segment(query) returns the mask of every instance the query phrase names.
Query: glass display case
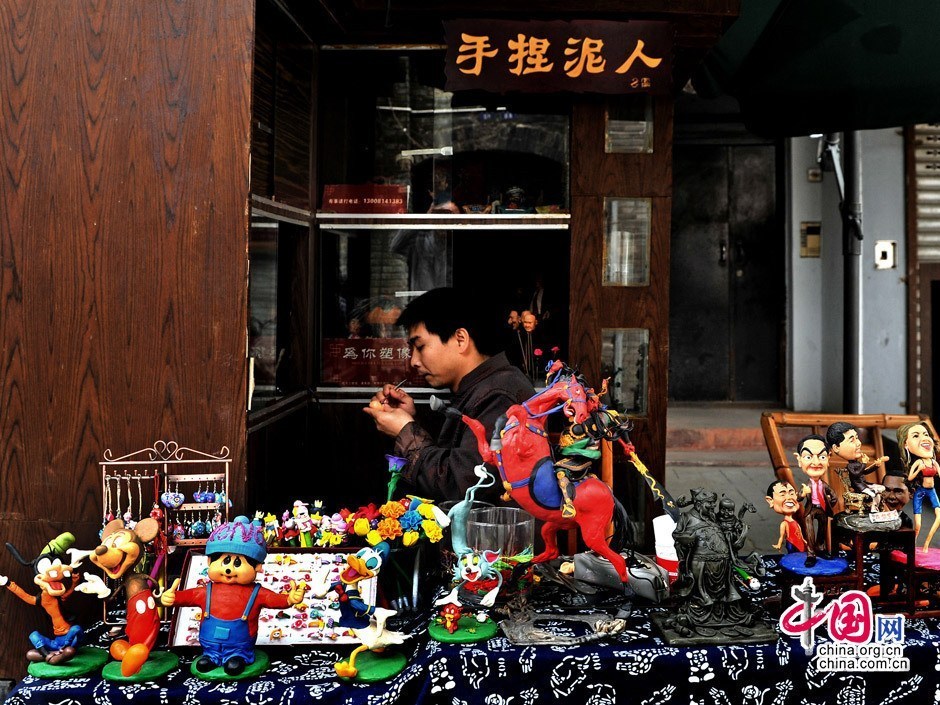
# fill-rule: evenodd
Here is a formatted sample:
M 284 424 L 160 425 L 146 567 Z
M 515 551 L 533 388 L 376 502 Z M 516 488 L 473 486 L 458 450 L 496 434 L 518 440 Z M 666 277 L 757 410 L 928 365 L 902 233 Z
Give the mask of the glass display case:
M 322 347 L 321 388 L 337 387 L 365 391 L 385 382 L 407 380 L 406 387 L 422 387 L 422 379 L 410 372 L 406 332 L 394 324 L 404 307 L 424 290 L 451 285 L 499 303 L 501 319 L 493 324 L 504 327 L 506 355 L 538 384 L 544 380 L 543 367 L 553 354 L 563 354 L 568 339 L 568 216 L 559 214 L 521 219 L 514 216 L 461 217 L 442 222 L 440 218 L 319 214 L 317 220 L 319 226 L 322 297 Z M 523 312 L 538 308 L 538 319 L 526 329 L 521 319 Z
M 248 339 L 249 374 L 247 407 L 249 411 L 258 410 L 305 387 L 304 372 L 306 364 L 301 343 L 303 308 L 297 304 L 296 277 L 310 238 L 309 212 L 291 208 L 289 213 L 276 213 L 266 209 L 266 199 L 254 198 L 249 230 Z M 289 208 L 281 206 L 282 212 Z
M 562 355 L 568 341 L 569 219 L 569 115 L 545 101 L 459 95 L 443 91 L 443 54 L 439 51 L 324 50 L 320 83 L 325 109 L 320 114 L 321 179 L 324 197 L 316 217 L 320 281 L 321 389 L 370 390 L 380 383 L 407 379 L 406 387 L 420 387 L 420 380 L 409 376 L 406 334 L 394 324 L 409 300 L 434 287 L 455 286 L 500 302 L 507 349 L 510 359 L 539 383 L 552 348 Z M 523 330 L 520 317 L 529 309 L 536 317 L 535 328 Z

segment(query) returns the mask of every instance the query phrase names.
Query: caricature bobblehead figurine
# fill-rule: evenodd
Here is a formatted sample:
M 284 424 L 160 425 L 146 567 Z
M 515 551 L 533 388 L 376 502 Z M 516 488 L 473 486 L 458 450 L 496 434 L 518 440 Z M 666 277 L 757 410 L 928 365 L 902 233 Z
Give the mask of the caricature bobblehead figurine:
M 829 464 L 829 450 L 825 438 L 815 433 L 803 438 L 797 446 L 796 457 L 802 471 L 810 479 L 810 485 L 803 484 L 800 493 L 803 505 L 803 532 L 806 544 L 806 568 L 813 567 L 817 561 L 817 553 L 827 553 L 828 519 L 834 515 L 837 502 L 836 495 L 824 480 Z
M 785 544 L 788 553 L 799 552 L 805 552 L 806 543 L 799 523 L 794 517 L 799 508 L 796 490 L 787 482 L 778 480 L 768 486 L 765 499 L 770 507 L 783 518 L 780 525 L 779 539 L 772 547 L 778 550 L 783 549 Z
M 882 484 L 867 481 L 865 477 L 875 472 L 878 465 L 887 461 L 887 455 L 871 462 L 867 455 L 862 452 L 862 447 L 857 428 L 850 423 L 840 421 L 832 424 L 827 428 L 826 439 L 830 447 L 831 453 L 840 457 L 846 461 L 846 469 L 852 489 L 856 493 L 868 496 L 872 499 L 871 512 L 877 512 L 881 510 L 881 493 L 885 490 Z
M 255 645 L 258 629 L 258 619 L 262 608 L 284 609 L 302 601 L 304 587 L 291 582 L 287 593 L 276 593 L 255 582 L 259 567 L 268 555 L 262 529 L 253 525 L 246 516 L 238 516 L 231 522 L 223 524 L 213 531 L 206 546 L 206 553 L 210 560 L 208 571 L 209 583 L 204 587 L 178 591 L 179 579 L 175 580 L 171 588 L 160 595 L 163 606 L 195 606 L 203 610 L 199 638 L 204 654 L 193 664 L 196 674 L 208 674 L 221 666 L 227 677 L 238 677 L 255 659 Z
M 935 458 L 936 441 L 924 423 L 919 422 L 900 426 L 897 433 L 900 459 L 908 468 L 907 478 L 911 485 L 913 494 L 911 503 L 913 508 L 915 533 L 920 534 L 923 504 L 926 499 L 934 509 L 935 518 L 924 542 L 923 552 L 927 553 L 933 537 L 940 525 L 940 503 L 935 488 L 935 484 L 940 468 Z

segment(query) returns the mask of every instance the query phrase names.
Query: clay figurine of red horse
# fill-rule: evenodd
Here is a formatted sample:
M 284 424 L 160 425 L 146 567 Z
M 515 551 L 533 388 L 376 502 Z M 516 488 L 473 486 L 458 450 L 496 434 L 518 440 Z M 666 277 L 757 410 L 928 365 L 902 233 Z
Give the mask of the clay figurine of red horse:
M 561 411 L 573 425 L 590 426 L 603 410 L 599 397 L 580 375 L 556 360 L 547 372 L 552 379 L 546 388 L 521 404 L 513 406 L 497 421 L 492 440 L 487 441 L 482 423 L 451 408 L 444 408 L 442 402 L 432 396 L 432 408 L 460 417 L 474 433 L 483 460 L 498 467 L 506 492 L 502 498 L 507 501 L 510 496 L 524 509 L 544 523 L 541 532 L 546 549 L 532 560 L 537 563 L 550 560 L 560 555 L 555 534 L 561 529 L 579 528 L 585 545 L 611 562 L 622 582 L 628 581 L 625 559 L 618 553 L 626 533 L 626 512 L 605 483 L 590 474 L 578 483 L 574 501 L 575 517 L 562 517 L 563 497 L 557 481 L 552 451 L 545 428 L 546 419 L 550 414 Z M 608 542 L 607 529 L 613 519 L 615 528 L 613 549 Z M 633 453 L 633 445 L 621 439 L 629 455 Z

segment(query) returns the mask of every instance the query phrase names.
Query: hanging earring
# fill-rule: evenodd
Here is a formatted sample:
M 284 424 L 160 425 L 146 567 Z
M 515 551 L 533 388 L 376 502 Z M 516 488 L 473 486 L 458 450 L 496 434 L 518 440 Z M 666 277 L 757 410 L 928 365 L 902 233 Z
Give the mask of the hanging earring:
M 185 539 L 187 533 L 185 528 L 181 522 L 177 519 L 173 526 L 172 533 L 173 542 L 177 543 Z
M 112 495 L 110 482 L 112 478 L 106 475 L 105 479 L 107 502 L 104 519 L 105 519 L 105 525 L 114 519 L 112 508 Z
M 123 477 L 121 476 L 115 476 L 117 492 L 117 503 L 115 507 L 115 512 L 121 512 L 122 502 L 121 479 L 122 481 Z
M 138 498 L 138 507 L 137 516 L 138 520 L 143 519 L 142 508 L 142 486 L 141 477 L 138 475 L 136 478 L 137 482 Z M 136 476 L 136 470 L 135 473 Z

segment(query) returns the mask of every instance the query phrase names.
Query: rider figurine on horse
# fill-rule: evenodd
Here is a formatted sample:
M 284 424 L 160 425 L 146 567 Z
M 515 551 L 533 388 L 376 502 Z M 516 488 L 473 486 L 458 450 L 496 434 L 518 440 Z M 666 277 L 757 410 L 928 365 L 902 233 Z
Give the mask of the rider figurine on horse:
M 548 415 L 561 411 L 570 419 L 571 458 L 581 455 L 601 440 L 619 441 L 631 460 L 663 502 L 667 510 L 678 513 L 672 500 L 648 473 L 636 455 L 628 434 L 629 421 L 604 408 L 597 393 L 584 382 L 583 377 L 557 360 L 550 366 L 547 387 L 521 404 L 513 405 L 497 423 L 492 440 L 486 439 L 483 424 L 461 413 L 461 419 L 474 432 L 483 461 L 497 467 L 506 492 L 502 497 L 507 500 L 511 497 L 524 509 L 543 522 L 541 533 L 546 549 L 532 560 L 537 564 L 559 556 L 556 534 L 558 530 L 579 527 L 586 546 L 611 562 L 623 583 L 627 582 L 626 564 L 616 545 L 613 549 L 608 542 L 607 529 L 613 519 L 616 541 L 622 542 L 626 525 L 626 512 L 605 483 L 587 472 L 579 482 L 565 472 L 565 460 L 560 461 L 563 478 L 558 478 L 559 466 L 555 461 L 544 425 Z M 444 406 L 432 397 L 432 407 L 440 409 Z M 569 480 L 563 493 L 559 479 Z M 576 484 L 578 492 L 569 494 L 568 488 Z M 457 415 L 459 411 L 448 408 L 445 413 Z

